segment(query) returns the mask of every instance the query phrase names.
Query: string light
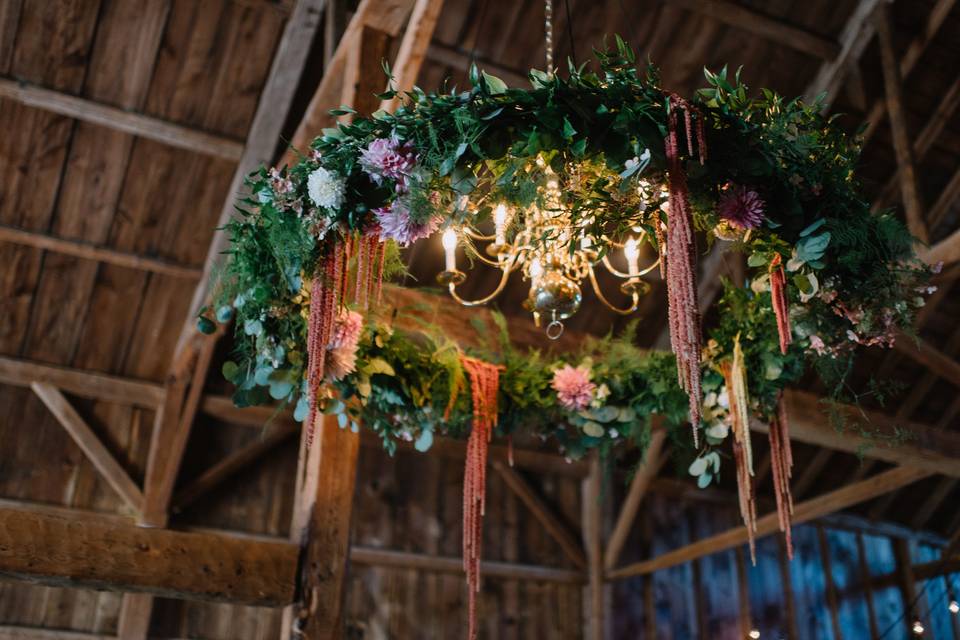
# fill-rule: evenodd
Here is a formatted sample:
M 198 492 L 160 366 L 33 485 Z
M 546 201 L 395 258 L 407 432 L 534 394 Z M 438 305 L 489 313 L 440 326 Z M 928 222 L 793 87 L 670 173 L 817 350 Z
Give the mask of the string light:
M 948 608 L 951 613 L 956 614 L 960 613 L 960 604 L 955 600 L 951 600 L 949 604 L 948 603 Z
M 760 637 L 760 631 L 756 629 L 753 629 L 749 631 L 748 636 L 753 640 L 758 640 Z
M 923 625 L 920 620 L 915 620 L 912 626 L 912 630 L 915 635 L 920 636 L 924 634 L 925 629 Z

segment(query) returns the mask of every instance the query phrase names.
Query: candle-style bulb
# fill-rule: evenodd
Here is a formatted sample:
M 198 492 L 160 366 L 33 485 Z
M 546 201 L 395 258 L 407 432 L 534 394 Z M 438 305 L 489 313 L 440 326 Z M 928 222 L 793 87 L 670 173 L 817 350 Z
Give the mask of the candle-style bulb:
M 496 206 L 494 210 L 495 238 L 495 243 L 498 245 L 504 245 L 506 242 L 505 232 L 508 215 L 508 211 L 505 205 L 501 203 Z
M 639 248 L 636 240 L 632 237 L 627 239 L 624 248 L 624 252 L 628 265 L 628 273 L 630 277 L 635 277 L 639 275 Z
M 529 273 L 531 279 L 532 287 L 536 287 L 543 273 L 543 267 L 539 258 L 535 258 L 530 264 Z
M 452 227 L 445 230 L 442 236 L 442 244 L 445 251 L 445 267 L 446 271 L 456 271 L 455 253 L 458 242 L 457 232 Z

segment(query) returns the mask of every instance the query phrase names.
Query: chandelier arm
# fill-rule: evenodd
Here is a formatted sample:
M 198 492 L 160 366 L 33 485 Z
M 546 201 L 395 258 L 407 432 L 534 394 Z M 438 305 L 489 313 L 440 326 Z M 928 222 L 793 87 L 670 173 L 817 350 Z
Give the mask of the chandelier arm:
M 661 258 L 658 256 L 656 261 L 633 276 L 626 272 L 621 271 L 612 266 L 606 254 L 600 259 L 606 269 L 613 275 L 620 278 L 627 279 L 643 276 L 657 268 L 660 263 Z
M 462 227 L 463 233 L 472 239 L 476 240 L 487 241 L 491 241 L 495 240 L 496 236 L 494 235 L 486 235 L 472 229 L 469 227 L 466 226 Z
M 501 278 L 499 283 L 495 290 L 487 296 L 477 300 L 472 301 L 464 299 L 456 293 L 456 283 L 450 282 L 448 286 L 449 293 L 453 299 L 462 305 L 468 307 L 481 306 L 496 298 L 504 289 L 509 279 L 510 274 L 512 270 L 512 264 L 511 268 L 503 270 Z
M 589 267 L 589 278 L 594 292 L 600 301 L 612 311 L 620 315 L 630 315 L 638 308 L 639 300 L 639 294 L 635 292 L 631 294 L 632 303 L 630 307 L 623 309 L 617 307 L 613 304 L 603 295 L 596 277 L 593 267 Z

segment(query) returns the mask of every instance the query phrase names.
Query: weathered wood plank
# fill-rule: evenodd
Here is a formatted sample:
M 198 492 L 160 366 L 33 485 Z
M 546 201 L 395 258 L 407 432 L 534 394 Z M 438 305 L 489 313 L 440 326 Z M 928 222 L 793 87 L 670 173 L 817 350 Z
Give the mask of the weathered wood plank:
M 0 241 L 23 245 L 71 256 L 185 279 L 198 280 L 202 274 L 200 269 L 176 264 L 165 260 L 137 255 L 87 243 L 0 225 Z
M 397 75 L 395 79 L 395 87 L 400 91 L 410 91 L 416 83 L 420 69 L 425 59 L 441 11 L 445 0 L 416 0 L 392 69 Z M 382 101 L 379 109 L 392 111 L 400 104 L 400 97 Z
M 69 402 L 57 388 L 47 383 L 33 382 L 31 388 L 53 414 L 105 480 L 120 496 L 134 512 L 140 511 L 143 501 L 143 495 L 139 488 L 129 475 Z
M 28 387 L 34 382 L 48 383 L 70 393 L 83 397 L 138 406 L 146 408 L 155 408 L 162 402 L 164 395 L 163 388 L 159 385 L 144 381 L 58 366 L 44 364 L 2 356 L 0 356 L 0 383 L 24 387 Z
M 934 474 L 927 470 L 900 467 L 893 469 L 795 505 L 793 524 L 801 524 L 866 501 Z M 647 560 L 608 572 L 607 579 L 620 579 L 650 573 L 681 564 L 720 551 L 744 544 L 748 538 L 746 528 L 741 526 Z M 756 538 L 776 532 L 779 526 L 777 513 L 771 513 L 757 519 Z
M 363 547 L 351 547 L 350 552 L 350 562 L 362 565 L 403 568 L 423 571 L 463 575 L 463 560 L 459 557 L 448 557 Z M 529 565 L 507 562 L 485 561 L 480 564 L 484 578 L 496 578 L 536 582 L 555 582 L 569 584 L 583 584 L 585 580 L 584 573 L 576 570 Z
M 873 35 L 874 27 L 871 18 L 873 13 L 882 0 L 858 0 L 840 35 L 840 54 L 823 63 L 814 79 L 810 82 L 804 94 L 807 101 L 811 102 L 820 94 L 825 93 L 823 107 L 827 109 L 835 98 L 846 71 L 851 65 L 856 64 Z
M 262 606 L 277 606 L 292 601 L 298 548 L 290 543 L 258 541 L 219 534 L 147 529 L 95 517 L 75 519 L 17 509 L 0 509 L 0 576 L 48 585 L 142 592 L 158 596 L 241 603 Z
M 22 82 L 0 78 L 0 97 L 29 106 L 144 138 L 154 140 L 175 147 L 232 161 L 240 160 L 244 144 L 235 140 L 141 114 L 124 110 L 94 101 Z

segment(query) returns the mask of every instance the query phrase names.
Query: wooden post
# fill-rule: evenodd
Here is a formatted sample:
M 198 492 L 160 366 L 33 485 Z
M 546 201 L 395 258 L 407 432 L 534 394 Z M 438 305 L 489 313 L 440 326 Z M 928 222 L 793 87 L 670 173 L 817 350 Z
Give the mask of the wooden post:
M 915 579 L 912 568 L 912 561 L 910 556 L 909 541 L 904 538 L 899 538 L 894 541 L 894 550 L 897 566 L 899 587 L 903 598 L 904 608 L 904 616 L 903 620 L 909 638 L 912 634 L 912 623 L 920 617 L 920 611 L 916 588 Z
M 791 573 L 791 563 L 787 556 L 786 542 L 783 537 L 778 537 L 778 558 L 780 565 L 781 580 L 783 589 L 785 628 L 786 637 L 790 640 L 799 640 L 799 633 L 797 625 L 796 606 Z
M 301 462 L 298 466 L 299 493 L 290 534 L 301 544 L 301 562 L 297 603 L 292 614 L 292 627 L 311 640 L 335 640 L 343 636 L 343 607 L 349 550 L 349 536 L 360 439 L 359 434 L 347 429 L 341 429 L 335 416 L 323 416 L 316 426 L 314 440 L 308 452 L 306 448 L 306 429 L 301 435 Z M 288 635 L 292 629 L 288 627 L 282 631 Z
M 604 583 L 602 541 L 603 529 L 601 500 L 602 478 L 602 470 L 598 453 L 594 452 L 591 456 L 590 465 L 590 475 L 583 481 L 582 498 L 583 530 L 588 569 L 588 580 L 584 636 L 588 640 L 604 640 Z
M 746 555 L 743 546 L 737 546 L 735 550 L 738 587 L 739 617 L 741 636 L 746 638 L 753 627 L 749 595 L 749 585 Z
M 860 583 L 862 584 L 868 610 L 871 640 L 879 640 L 879 630 L 877 622 L 872 590 L 872 582 L 863 539 L 863 534 L 858 533 L 857 538 L 858 556 L 860 579 Z
M 842 634 L 838 616 L 838 596 L 835 583 L 833 579 L 832 564 L 830 556 L 829 543 L 825 530 L 822 526 L 817 526 L 817 531 L 820 550 L 821 562 L 822 568 L 826 583 L 826 593 L 833 633 L 835 640 L 842 640 Z

